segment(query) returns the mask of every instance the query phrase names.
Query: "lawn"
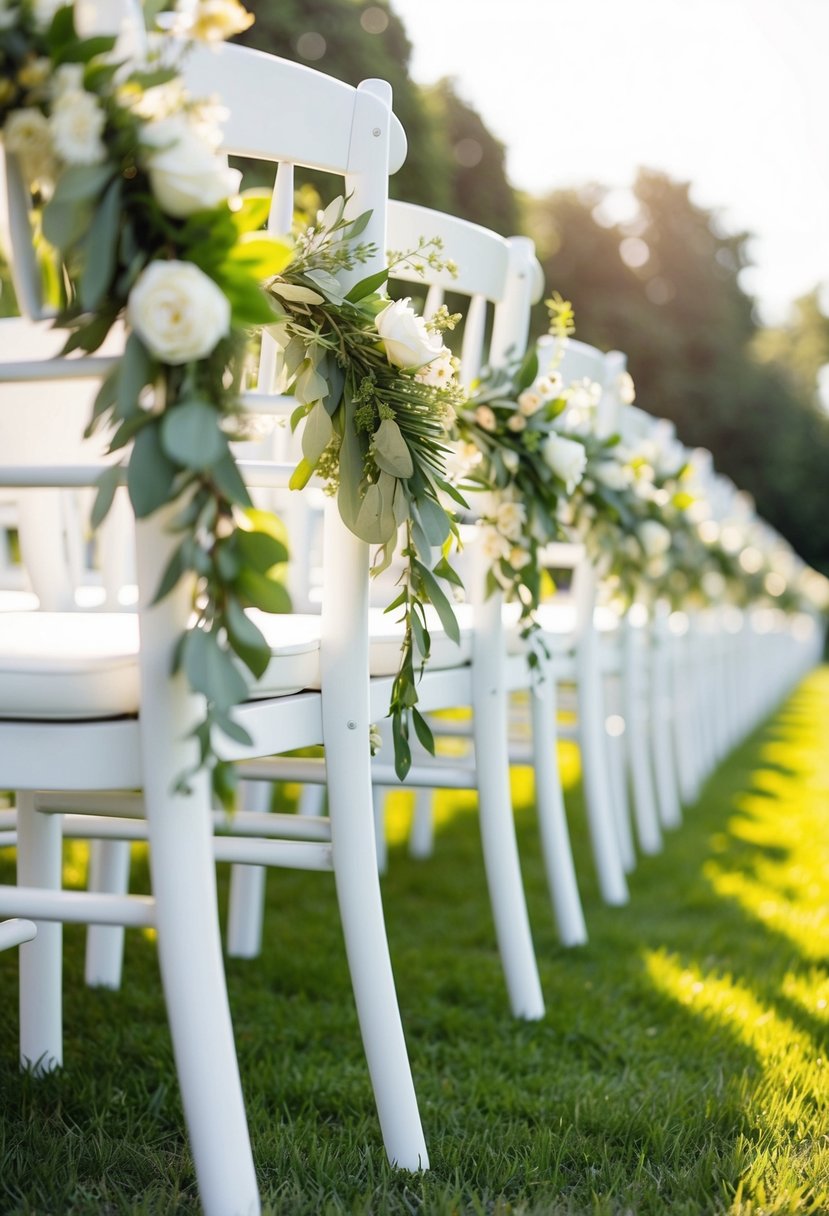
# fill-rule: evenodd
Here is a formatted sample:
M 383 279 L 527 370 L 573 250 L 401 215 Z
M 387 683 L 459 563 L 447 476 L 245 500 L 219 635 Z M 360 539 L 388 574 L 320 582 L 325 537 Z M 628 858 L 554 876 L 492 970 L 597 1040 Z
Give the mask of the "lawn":
M 271 874 L 265 955 L 256 963 L 233 961 L 227 971 L 265 1212 L 294 1216 L 343 1213 L 523 1216 L 828 1213 L 829 1193 L 829 669 L 821 669 L 721 767 L 659 857 L 642 861 L 632 877 L 630 907 L 612 911 L 599 904 L 581 819 L 575 752 L 562 752 L 591 944 L 569 952 L 558 945 L 545 888 L 527 773 L 516 776 L 517 813 L 526 885 L 548 1011 L 541 1023 L 518 1024 L 508 1014 L 484 887 L 473 800 L 458 794 L 442 796 L 435 857 L 426 863 L 409 860 L 403 843 L 410 802 L 401 795 L 390 813 L 391 855 L 384 893 L 392 953 L 433 1169 L 423 1175 L 396 1174 L 385 1163 L 354 1015 L 330 876 Z M 0 1043 L 0 1211 L 5 1214 L 185 1213 L 198 1211 L 159 987 L 154 947 L 147 934 L 130 936 L 123 992 L 88 992 L 82 982 L 82 930 L 66 930 L 66 1070 L 41 1082 L 17 1073 L 16 959 L 13 952 L 0 959 L 0 1006 L 7 1031 Z M 82 853 L 68 852 L 68 882 L 84 880 Z

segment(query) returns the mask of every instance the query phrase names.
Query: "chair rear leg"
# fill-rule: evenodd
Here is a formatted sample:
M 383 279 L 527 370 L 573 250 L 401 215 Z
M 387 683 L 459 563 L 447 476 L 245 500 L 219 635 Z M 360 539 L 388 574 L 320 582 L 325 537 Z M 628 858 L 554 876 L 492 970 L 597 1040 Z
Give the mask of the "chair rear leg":
M 121 926 L 90 925 L 87 930 L 85 969 L 85 983 L 91 987 L 100 987 L 116 990 L 120 988 L 122 978 L 125 929 Z M 128 842 L 115 840 L 91 841 L 88 889 L 95 892 L 118 894 L 126 894 L 129 888 L 130 846 Z
M 588 939 L 572 854 L 557 759 L 557 720 L 555 683 L 548 669 L 530 695 L 536 803 L 548 886 L 562 943 L 568 946 L 583 945 Z
M 32 1068 L 36 1074 L 43 1074 L 61 1066 L 63 1058 L 62 1002 L 62 950 L 63 928 L 62 923 L 37 921 L 37 937 L 20 946 L 19 962 L 20 1048 L 21 1066 Z M 59 890 L 62 884 L 62 816 L 35 811 L 33 794 L 19 791 L 16 796 L 17 818 L 17 879 L 20 886 Z
M 236 864 L 231 867 L 227 932 L 227 952 L 230 957 L 250 959 L 258 957 L 261 953 L 266 889 L 266 867 Z M 266 781 L 242 782 L 242 805 L 248 810 L 259 812 L 268 812 L 271 806 L 272 784 Z

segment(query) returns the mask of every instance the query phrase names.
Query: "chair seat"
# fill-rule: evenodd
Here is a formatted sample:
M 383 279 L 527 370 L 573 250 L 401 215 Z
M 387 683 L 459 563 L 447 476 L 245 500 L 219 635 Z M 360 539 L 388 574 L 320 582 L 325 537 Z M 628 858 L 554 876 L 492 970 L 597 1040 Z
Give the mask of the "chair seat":
M 51 720 L 79 720 L 137 714 L 139 699 L 138 646 L 138 617 L 132 613 L 89 613 L 6 612 L 0 619 L 0 717 Z M 251 692 L 254 699 L 282 696 L 320 687 L 320 617 L 313 615 L 271 615 L 251 612 L 273 651 L 271 663 Z M 380 612 L 371 612 L 371 676 L 394 676 L 399 663 L 402 627 Z M 433 647 L 430 668 L 443 669 L 467 663 L 471 656 L 471 634 L 463 629 L 460 647 L 447 636 L 436 621 L 429 621 Z

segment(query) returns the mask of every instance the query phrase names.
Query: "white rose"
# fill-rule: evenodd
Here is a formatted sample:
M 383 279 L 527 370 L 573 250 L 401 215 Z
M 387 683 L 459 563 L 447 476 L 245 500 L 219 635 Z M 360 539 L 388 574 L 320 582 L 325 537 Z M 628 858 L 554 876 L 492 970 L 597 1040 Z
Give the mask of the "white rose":
M 57 153 L 64 162 L 71 165 L 91 165 L 100 163 L 106 155 L 106 149 L 101 137 L 105 124 L 105 113 L 93 95 L 81 89 L 73 89 L 62 93 L 49 121 L 54 146 Z
M 523 504 L 507 501 L 500 504 L 497 508 L 495 514 L 495 524 L 499 532 L 509 540 L 515 542 L 521 538 L 526 520 L 526 509 Z
M 507 423 L 507 427 L 511 432 L 519 433 L 525 429 L 527 425 L 527 420 L 521 413 L 515 413 L 508 418 Z
M 176 365 L 204 358 L 230 330 L 231 309 L 227 298 L 214 281 L 192 263 L 171 260 L 152 262 L 141 274 L 130 292 L 127 308 L 127 320 L 151 353 L 163 362 Z
M 508 540 L 498 532 L 496 528 L 485 524 L 480 529 L 479 541 L 484 558 L 491 564 L 509 556 L 511 551 L 511 546 Z
M 638 534 L 640 542 L 645 553 L 648 558 L 656 558 L 666 553 L 671 548 L 671 533 L 663 524 L 656 520 L 645 520 L 639 525 Z
M 390 364 L 405 369 L 420 369 L 426 364 L 443 355 L 444 347 L 439 334 L 431 333 L 427 328 L 424 319 L 411 307 L 410 300 L 406 299 L 390 302 L 375 318 L 375 325 L 382 341 Z
M 57 99 L 64 93 L 83 89 L 84 64 L 67 63 L 57 67 L 52 75 L 50 86 L 53 98 Z
M 565 483 L 567 494 L 572 493 L 583 477 L 587 461 L 586 449 L 582 443 L 565 437 L 553 432 L 545 442 L 542 451 L 543 456 L 550 469 Z
M 536 413 L 544 404 L 544 398 L 533 388 L 529 388 L 519 394 L 517 402 L 520 414 L 529 417 Z
M 190 121 L 182 114 L 146 124 L 142 133 L 142 141 L 146 147 L 142 161 L 148 172 L 153 193 L 161 209 L 169 215 L 180 218 L 202 209 L 213 207 L 238 192 L 241 174 L 228 168 L 225 158 L 216 150 L 214 142 L 202 126 Z
M 474 413 L 474 417 L 477 424 L 484 430 L 491 433 L 497 429 L 497 419 L 493 410 L 489 406 L 481 405 L 476 408 Z
M 593 470 L 595 480 L 609 489 L 616 491 L 623 491 L 629 487 L 633 476 L 632 471 L 628 467 L 613 460 L 606 460 L 599 463 Z
M 23 175 L 30 183 L 41 177 L 52 177 L 54 167 L 51 134 L 48 121 L 38 108 L 26 107 L 15 111 L 8 118 L 3 129 L 3 139 L 7 152 L 18 157 Z

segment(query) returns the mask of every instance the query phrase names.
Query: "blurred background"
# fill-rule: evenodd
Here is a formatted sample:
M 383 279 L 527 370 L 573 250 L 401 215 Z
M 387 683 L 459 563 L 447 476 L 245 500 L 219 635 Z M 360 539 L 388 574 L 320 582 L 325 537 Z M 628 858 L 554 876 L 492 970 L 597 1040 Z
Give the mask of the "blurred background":
M 829 574 L 829 158 L 823 133 L 829 100 L 829 5 L 820 0 L 694 0 L 580 0 L 391 0 L 248 0 L 257 21 L 243 40 L 354 83 L 373 75 L 392 81 L 397 113 L 409 136 L 409 156 L 391 184 L 394 196 L 456 213 L 504 234 L 527 233 L 537 242 L 548 286 L 574 302 L 579 339 L 627 352 L 641 407 L 673 420 L 684 443 L 712 449 L 717 467 L 754 496 L 759 510 L 809 563 Z M 543 307 L 537 316 L 537 333 L 547 328 Z

